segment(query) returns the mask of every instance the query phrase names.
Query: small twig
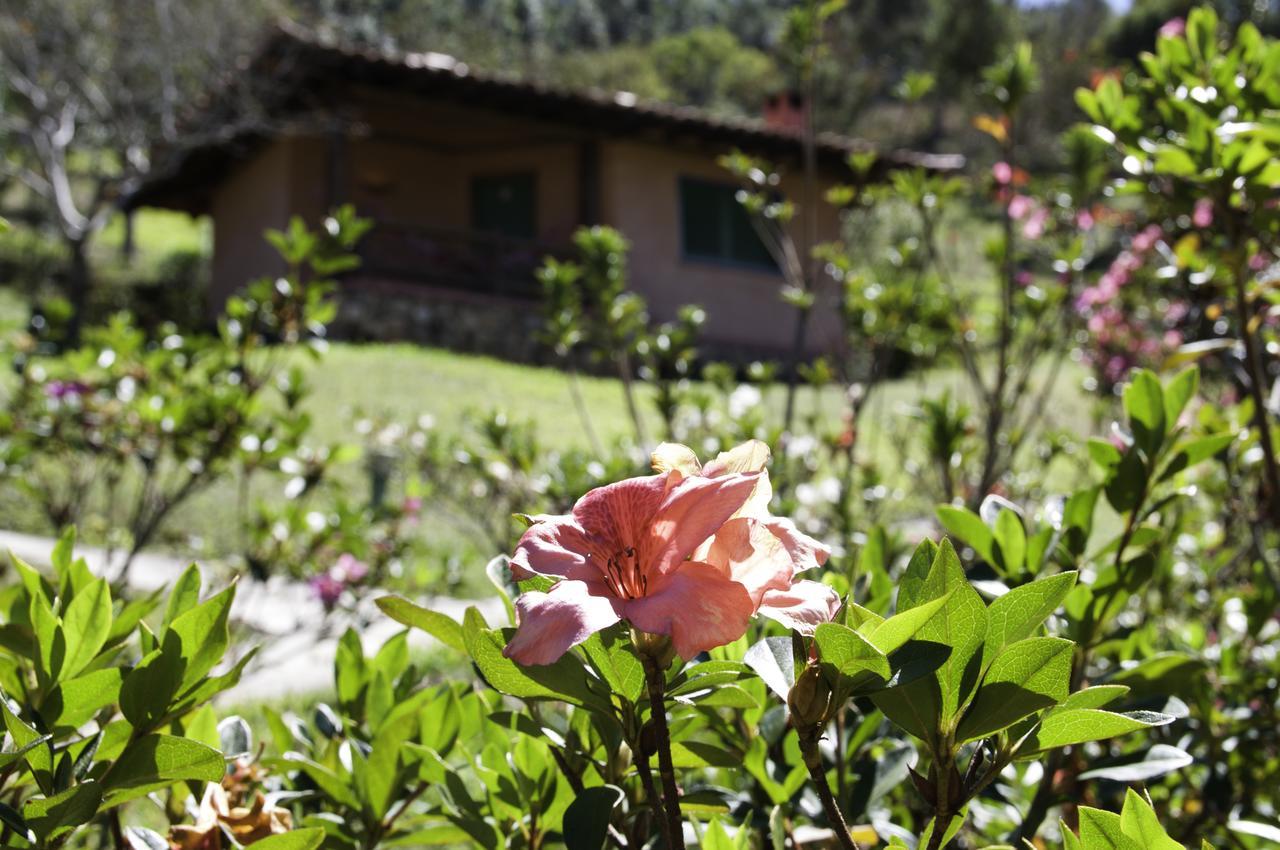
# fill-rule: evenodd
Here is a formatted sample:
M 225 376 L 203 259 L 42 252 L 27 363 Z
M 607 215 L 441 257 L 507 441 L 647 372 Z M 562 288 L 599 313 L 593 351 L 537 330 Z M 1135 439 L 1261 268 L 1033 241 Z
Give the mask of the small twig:
M 667 723 L 665 707 L 665 673 L 651 655 L 642 653 L 648 688 L 653 729 L 655 733 L 660 775 L 662 783 L 662 801 L 665 812 L 664 822 L 668 849 L 681 850 L 685 847 L 683 836 L 683 822 L 671 750 L 670 730 Z
M 815 727 L 800 731 L 800 746 L 804 761 L 827 818 L 830 823 L 840 845 L 845 850 L 862 850 L 850 834 L 847 823 L 832 792 L 824 770 L 818 745 L 818 740 L 821 730 Z

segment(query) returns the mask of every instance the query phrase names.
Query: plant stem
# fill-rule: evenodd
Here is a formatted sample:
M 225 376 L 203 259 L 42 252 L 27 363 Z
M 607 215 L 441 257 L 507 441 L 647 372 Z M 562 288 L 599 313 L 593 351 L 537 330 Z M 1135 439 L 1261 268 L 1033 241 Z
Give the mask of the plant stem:
M 816 726 L 809 729 L 800 731 L 800 746 L 805 763 L 827 818 L 830 823 L 840 845 L 845 850 L 860 850 L 859 845 L 853 840 L 842 812 L 839 807 L 827 780 L 818 745 L 820 731 Z
M 673 850 L 684 850 L 683 823 L 671 751 L 670 733 L 667 723 L 665 707 L 665 674 L 656 661 L 647 653 L 642 653 L 649 695 L 651 720 L 656 736 L 656 747 L 659 760 L 659 770 L 662 783 L 662 801 L 666 816 L 664 821 L 668 849 Z
M 1267 405 L 1266 373 L 1254 335 L 1249 326 L 1251 318 L 1247 301 L 1246 278 L 1242 262 L 1236 261 L 1234 272 L 1234 284 L 1237 319 L 1244 348 L 1246 370 L 1249 376 L 1249 388 L 1254 408 L 1254 425 L 1258 432 L 1259 445 L 1263 452 L 1269 512 L 1272 522 L 1280 526 L 1280 467 L 1272 440 Z

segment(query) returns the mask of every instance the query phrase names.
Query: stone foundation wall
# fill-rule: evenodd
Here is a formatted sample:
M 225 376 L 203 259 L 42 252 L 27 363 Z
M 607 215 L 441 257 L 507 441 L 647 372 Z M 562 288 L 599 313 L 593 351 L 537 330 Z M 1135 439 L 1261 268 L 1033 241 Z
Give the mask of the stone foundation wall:
M 542 321 L 538 303 L 503 298 L 437 290 L 430 287 L 384 281 L 347 280 L 338 295 L 338 314 L 330 328 L 332 338 L 353 341 L 408 341 L 465 352 L 487 354 L 519 362 L 544 362 L 547 358 L 546 348 L 536 341 Z

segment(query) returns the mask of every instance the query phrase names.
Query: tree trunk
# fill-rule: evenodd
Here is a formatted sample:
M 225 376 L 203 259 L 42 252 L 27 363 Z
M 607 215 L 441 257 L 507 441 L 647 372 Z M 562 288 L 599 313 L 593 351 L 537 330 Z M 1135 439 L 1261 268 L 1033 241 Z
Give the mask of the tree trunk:
M 89 292 L 92 283 L 87 254 L 88 248 L 87 237 L 68 239 L 68 247 L 70 255 L 67 282 L 67 294 L 71 309 L 66 343 L 70 347 L 75 347 L 79 345 L 87 309 Z

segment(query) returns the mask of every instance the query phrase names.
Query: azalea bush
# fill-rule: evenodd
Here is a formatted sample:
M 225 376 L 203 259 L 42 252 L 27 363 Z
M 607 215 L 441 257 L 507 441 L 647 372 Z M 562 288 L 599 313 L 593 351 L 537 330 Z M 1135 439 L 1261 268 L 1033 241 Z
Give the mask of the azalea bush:
M 86 329 L 82 347 L 51 355 L 44 352 L 37 339 L 26 335 L 15 342 L 18 384 L 9 388 L 0 426 L 3 473 L 43 515 L 53 530 L 102 521 L 112 550 L 121 550 L 121 575 L 179 506 L 236 470 L 270 469 L 303 447 L 310 421 L 298 408 L 303 396 L 301 371 L 283 368 L 286 355 L 294 348 L 317 352 L 335 307 L 329 298 L 334 276 L 357 264 L 351 249 L 369 224 L 347 207 L 327 218 L 324 232 L 311 231 L 297 218 L 286 231 L 267 234 L 287 267 L 284 277 L 258 279 L 229 301 L 216 336 L 184 335 L 171 328 L 151 337 L 137 328 L 127 314 L 119 314 L 105 327 Z
M 4 728 L 0 767 L 0 845 L 15 848 L 57 848 L 84 845 L 95 832 L 105 837 L 100 846 L 153 848 L 170 846 L 156 832 L 134 824 L 142 804 L 159 813 L 160 819 L 181 823 L 184 801 L 220 784 L 229 773 L 223 747 L 235 724 L 220 724 L 209 700 L 237 683 L 254 651 L 241 652 L 233 664 L 223 663 L 230 646 L 229 615 L 235 595 L 234 585 L 203 598 L 200 572 L 190 567 L 167 592 L 130 600 L 116 600 L 106 580 L 93 575 L 84 561 L 73 556 L 74 535 L 66 534 L 51 555 L 52 571 L 44 574 L 16 558 L 10 559 L 17 578 L 0 593 L 0 707 Z M 255 822 L 254 837 L 266 838 L 291 831 L 289 813 L 250 818 L 241 812 L 241 823 Z M 315 831 L 292 834 L 286 841 L 262 842 L 263 849 L 316 848 L 321 836 Z M 221 846 L 177 839 L 176 847 Z
M 814 828 L 845 848 L 891 842 L 930 848 L 1036 837 L 1053 810 L 1073 825 L 1045 829 L 1066 846 L 1169 846 L 1226 833 L 1205 817 L 1194 831 L 1173 829 L 1168 805 L 1189 813 L 1216 804 L 1176 777 L 1230 706 L 1200 703 L 1188 674 L 1201 663 L 1191 654 L 1142 655 L 1142 648 L 1180 642 L 1156 625 L 1135 629 L 1130 617 L 1178 582 L 1170 567 L 1187 480 L 1238 437 L 1188 425 L 1182 415 L 1196 397 L 1197 373 L 1192 369 L 1166 384 L 1143 372 L 1126 389 L 1124 427 L 1132 443 L 1094 442 L 1095 482 L 1052 508 L 1040 525 L 1006 502 L 980 514 L 948 505 L 939 514 L 961 544 L 922 542 L 904 565 L 869 545 L 856 571 L 831 571 L 827 547 L 769 511 L 768 449 L 748 442 L 703 464 L 685 447 L 666 443 L 653 453 L 654 475 L 615 482 L 587 493 L 566 516 L 533 516 L 510 561 L 489 566 L 506 599 L 510 626 L 494 629 L 473 609 L 460 623 L 395 596 L 379 600 L 385 613 L 465 653 L 481 677 L 479 695 L 501 693 L 523 706 L 496 714 L 497 730 L 478 738 L 479 760 L 444 758 L 444 788 L 424 791 L 424 840 L 449 824 L 482 845 L 636 846 L 656 837 L 666 845 L 756 846 L 761 839 L 782 847 Z M 1271 798 L 1256 785 L 1234 803 L 1267 810 Z M 478 769 L 490 796 L 477 798 L 465 779 Z M 522 753 L 499 767 L 484 754 L 498 740 L 498 752 Z M 397 768 L 426 776 L 411 748 Z M 486 831 L 515 817 L 513 841 Z M 1075 807 L 1083 787 L 1102 808 Z M 1152 794 L 1123 793 L 1128 782 L 1146 782 Z M 473 699 L 473 689 L 454 690 L 446 698 Z M 1119 527 L 1098 520 L 1119 515 Z

